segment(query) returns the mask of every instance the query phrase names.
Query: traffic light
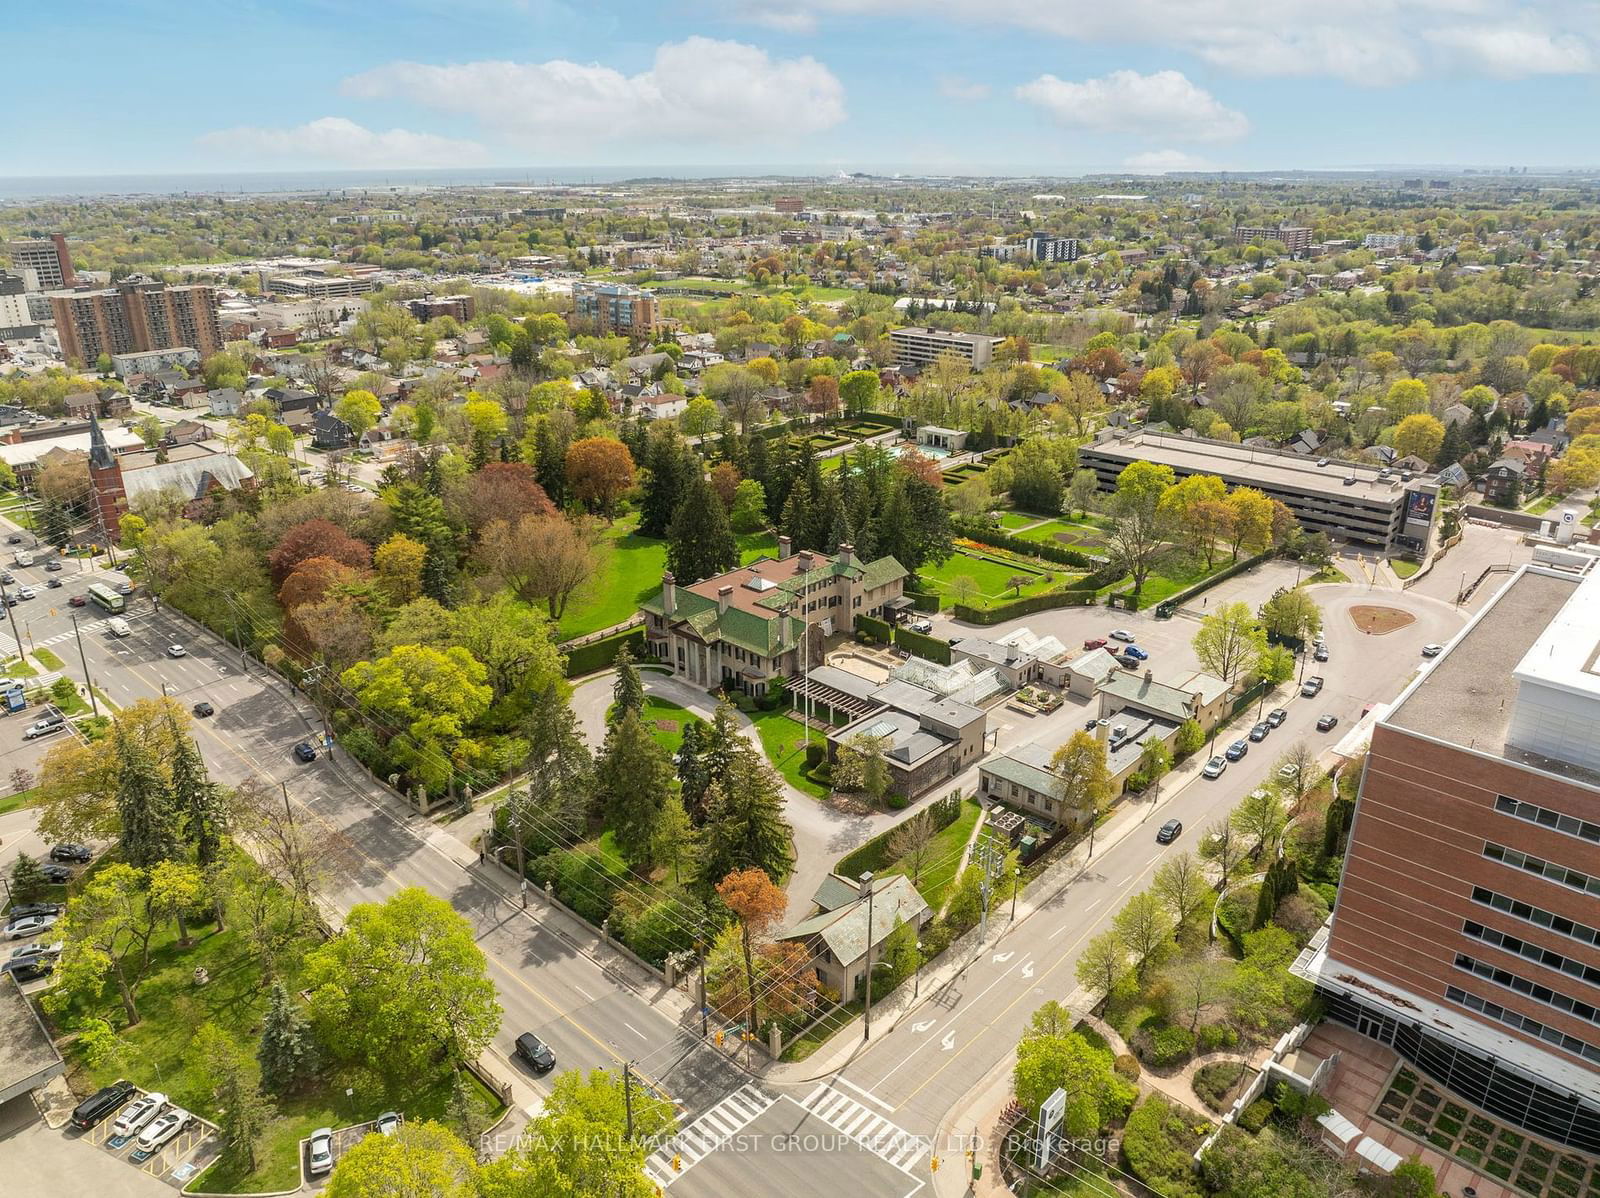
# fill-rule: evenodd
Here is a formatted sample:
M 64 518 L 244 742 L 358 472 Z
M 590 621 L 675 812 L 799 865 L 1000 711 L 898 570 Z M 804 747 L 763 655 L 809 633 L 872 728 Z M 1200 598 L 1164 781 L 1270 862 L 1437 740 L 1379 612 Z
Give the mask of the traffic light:
M 675 1172 L 681 1172 L 682 1169 L 681 1154 L 674 1154 L 672 1161 L 672 1167 Z
M 931 1158 L 930 1165 L 930 1172 L 937 1173 L 940 1163 L 939 1157 L 935 1156 Z
M 723 1031 L 719 1029 L 714 1034 L 714 1041 L 717 1047 L 722 1046 L 724 1037 Z

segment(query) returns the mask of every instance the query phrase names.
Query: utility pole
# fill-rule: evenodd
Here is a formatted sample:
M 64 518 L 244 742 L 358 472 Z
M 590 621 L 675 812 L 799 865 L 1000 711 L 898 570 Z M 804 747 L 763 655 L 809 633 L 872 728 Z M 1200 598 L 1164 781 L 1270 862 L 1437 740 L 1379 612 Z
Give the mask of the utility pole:
M 624 1086 L 626 1129 L 626 1137 L 630 1142 L 633 1138 L 633 1111 L 631 1097 L 631 1062 L 624 1061 Z
M 93 716 L 98 718 L 98 709 L 93 686 L 81 637 L 81 633 L 74 614 L 70 617 L 85 676 L 85 684 L 88 691 Z
M 867 903 L 867 935 L 865 957 L 866 976 L 865 981 L 864 1040 L 870 1040 L 872 980 L 872 950 L 873 904 L 872 897 L 873 875 L 869 870 L 860 876 L 860 895 Z
M 705 968 L 705 944 L 703 939 L 697 938 L 695 945 L 699 968 L 699 978 L 698 993 L 702 1025 L 702 1041 L 708 1036 L 708 1008 L 706 991 Z
M 990 896 L 995 874 L 996 858 L 992 840 L 986 836 L 980 844 L 979 849 L 981 856 L 980 864 L 983 871 L 981 884 L 980 931 L 980 944 L 987 939 L 987 919 Z

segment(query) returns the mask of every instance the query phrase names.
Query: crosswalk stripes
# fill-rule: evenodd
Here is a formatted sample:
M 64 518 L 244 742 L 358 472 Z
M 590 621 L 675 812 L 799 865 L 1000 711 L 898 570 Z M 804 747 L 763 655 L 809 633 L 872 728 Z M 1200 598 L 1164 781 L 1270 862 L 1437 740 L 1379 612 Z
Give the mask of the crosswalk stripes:
M 799 1103 L 801 1107 L 847 1137 L 903 1171 L 907 1171 L 929 1150 L 925 1138 L 911 1134 L 861 1103 L 824 1083 Z
M 712 1107 L 646 1160 L 645 1171 L 661 1187 L 669 1186 L 681 1174 L 672 1167 L 675 1155 L 685 1170 L 713 1151 L 723 1142 L 737 1133 L 778 1101 L 752 1084 L 746 1084 Z

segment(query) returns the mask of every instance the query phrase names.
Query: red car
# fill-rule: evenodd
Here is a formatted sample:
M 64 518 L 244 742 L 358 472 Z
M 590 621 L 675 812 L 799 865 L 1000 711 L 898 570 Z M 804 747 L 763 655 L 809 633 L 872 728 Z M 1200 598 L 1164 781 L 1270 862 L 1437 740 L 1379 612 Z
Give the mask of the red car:
M 1108 643 L 1105 638 L 1091 638 L 1085 640 L 1083 643 L 1084 650 L 1091 650 L 1105 647 Z

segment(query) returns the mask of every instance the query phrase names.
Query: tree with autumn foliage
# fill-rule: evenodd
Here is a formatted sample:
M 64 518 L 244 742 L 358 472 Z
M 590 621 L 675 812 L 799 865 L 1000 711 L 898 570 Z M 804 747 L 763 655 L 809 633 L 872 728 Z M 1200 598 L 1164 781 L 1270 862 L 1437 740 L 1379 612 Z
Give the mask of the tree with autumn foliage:
M 509 588 L 524 602 L 545 602 L 552 619 L 559 621 L 572 594 L 593 576 L 600 562 L 594 519 L 586 517 L 575 523 L 560 515 L 531 515 L 513 521 L 495 520 L 484 529 L 474 558 L 496 582 Z
M 531 466 L 521 462 L 491 462 L 463 479 L 450 497 L 449 509 L 464 521 L 475 534 L 495 520 L 515 521 L 524 515 L 550 515 L 556 512 L 555 506 L 538 482 Z
M 839 380 L 833 376 L 820 374 L 812 377 L 809 382 L 806 399 L 806 408 L 813 413 L 824 415 L 832 414 L 838 410 L 840 402 Z
M 324 557 L 358 570 L 365 570 L 371 566 L 371 549 L 366 543 L 349 535 L 329 520 L 319 518 L 306 521 L 287 530 L 267 556 L 269 569 L 274 587 L 280 587 L 287 578 L 302 562 L 315 557 Z
M 572 494 L 577 500 L 611 520 L 616 501 L 635 484 L 635 463 L 626 445 L 614 438 L 597 436 L 577 440 L 568 448 L 565 461 L 566 479 Z
M 744 991 L 741 1002 L 732 1002 L 725 968 L 714 972 L 708 962 L 708 992 L 734 1010 L 742 1010 L 752 1031 L 759 1026 L 762 999 L 769 1015 L 786 1014 L 804 1007 L 815 993 L 817 982 L 803 949 L 798 945 L 771 941 L 772 932 L 782 923 L 787 907 L 787 896 L 762 869 L 753 867 L 732 871 L 715 887 L 718 895 L 736 918 L 737 943 L 743 966 Z M 719 956 L 714 945 L 712 957 Z M 715 975 L 719 984 L 711 984 Z
M 733 463 L 724 461 L 717 464 L 709 471 L 709 481 L 711 488 L 716 494 L 725 512 L 732 512 L 737 491 L 741 481 L 740 471 Z

